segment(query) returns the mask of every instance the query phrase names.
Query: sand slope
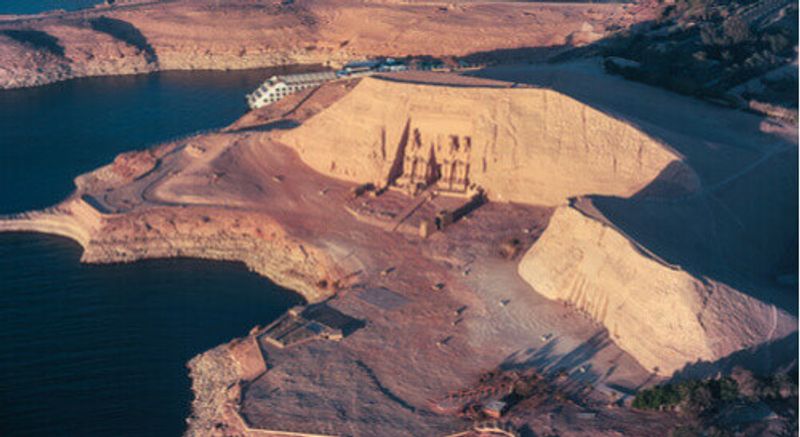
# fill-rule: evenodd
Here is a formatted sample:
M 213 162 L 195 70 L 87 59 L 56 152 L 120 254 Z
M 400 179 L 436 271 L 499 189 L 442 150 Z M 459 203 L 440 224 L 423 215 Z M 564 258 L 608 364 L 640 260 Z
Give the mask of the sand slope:
M 588 194 L 601 194 L 627 197 L 642 189 L 663 173 L 685 190 L 696 189 L 696 178 L 673 151 L 632 127 L 575 100 L 551 90 L 489 86 L 455 87 L 404 83 L 376 78 L 365 78 L 354 90 L 320 114 L 285 134 L 282 140 L 299 151 L 304 161 L 321 173 L 353 181 L 386 184 L 406 139 L 418 133 L 422 147 L 420 156 L 427 157 L 432 153 L 440 166 L 456 161 L 466 164 L 468 181 L 486 189 L 494 200 L 551 205 L 564 204 L 568 198 Z M 452 150 L 452 137 L 458 137 L 460 150 Z M 403 152 L 408 155 L 410 146 Z

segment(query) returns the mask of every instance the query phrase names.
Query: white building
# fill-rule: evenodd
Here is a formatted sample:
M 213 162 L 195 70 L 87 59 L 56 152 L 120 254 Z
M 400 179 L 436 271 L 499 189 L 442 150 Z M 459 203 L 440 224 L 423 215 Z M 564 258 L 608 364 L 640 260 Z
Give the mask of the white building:
M 321 72 L 274 76 L 265 81 L 259 88 L 246 96 L 248 104 L 253 110 L 276 102 L 291 94 L 307 89 L 319 86 L 326 82 L 337 78 L 336 72 Z
M 273 76 L 267 80 L 257 89 L 246 96 L 248 104 L 251 109 L 257 109 L 276 102 L 291 94 L 310 88 L 319 86 L 326 82 L 340 78 L 350 78 L 370 75 L 380 72 L 396 72 L 409 70 L 407 66 L 403 63 L 391 58 L 353 62 L 349 63 L 336 73 L 332 71 Z

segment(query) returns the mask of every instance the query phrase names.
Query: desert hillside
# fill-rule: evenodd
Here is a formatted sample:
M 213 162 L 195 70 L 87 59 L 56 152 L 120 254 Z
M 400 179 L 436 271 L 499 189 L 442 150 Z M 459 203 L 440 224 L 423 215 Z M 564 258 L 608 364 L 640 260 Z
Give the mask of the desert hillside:
M 302 0 L 291 2 L 259 1 L 185 1 L 145 2 L 66 13 L 53 13 L 31 17 L 0 16 L 0 88 L 31 86 L 76 77 L 178 69 L 237 69 L 299 64 L 341 64 L 351 60 L 376 56 L 472 56 L 475 60 L 517 57 L 533 59 L 560 47 L 591 42 L 606 35 L 606 31 L 651 17 L 652 10 L 617 4 L 559 4 L 496 2 L 411 3 Z

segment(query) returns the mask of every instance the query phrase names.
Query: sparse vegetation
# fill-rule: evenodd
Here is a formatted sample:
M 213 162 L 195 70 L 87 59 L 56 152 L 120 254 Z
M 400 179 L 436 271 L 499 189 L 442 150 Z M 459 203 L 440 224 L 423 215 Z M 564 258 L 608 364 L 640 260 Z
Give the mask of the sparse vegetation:
M 736 381 L 728 376 L 722 378 L 703 381 L 691 380 L 678 383 L 659 386 L 644 390 L 637 395 L 632 406 L 636 408 L 650 410 L 659 410 L 682 405 L 686 407 L 687 411 L 698 412 L 704 412 L 711 408 L 718 402 L 729 402 L 738 398 L 739 393 Z
M 633 407 L 638 409 L 660 411 L 670 410 L 678 413 L 690 423 L 680 426 L 673 431 L 672 436 L 728 435 L 732 415 L 739 415 L 740 410 L 746 411 L 760 408 L 774 412 L 784 423 L 786 427 L 797 429 L 797 405 L 798 385 L 796 368 L 789 372 L 781 372 L 765 377 L 758 377 L 749 371 L 737 367 L 730 376 L 702 380 L 690 380 L 656 386 L 639 392 L 633 402 Z

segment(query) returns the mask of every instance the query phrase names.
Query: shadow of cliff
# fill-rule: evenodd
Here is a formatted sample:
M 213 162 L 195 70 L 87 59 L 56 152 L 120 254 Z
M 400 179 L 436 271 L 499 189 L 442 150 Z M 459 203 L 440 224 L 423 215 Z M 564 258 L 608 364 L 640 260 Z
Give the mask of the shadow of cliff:
M 574 395 L 587 384 L 593 384 L 606 381 L 615 372 L 613 367 L 602 374 L 591 367 L 590 362 L 597 354 L 612 343 L 606 331 L 600 331 L 571 351 L 565 354 L 557 354 L 558 339 L 554 339 L 539 348 L 530 348 L 514 352 L 504 359 L 500 366 L 500 370 L 511 370 L 522 371 L 533 369 L 555 382 L 559 374 L 569 374 L 568 382 L 561 388 L 567 388 L 566 392 Z M 712 378 L 719 374 L 729 374 L 736 367 L 741 367 L 761 375 L 773 374 L 777 369 L 789 369 L 798 363 L 798 333 L 794 332 L 790 335 L 743 350 L 738 351 L 713 362 L 703 361 L 688 364 L 670 377 L 669 382 L 675 382 L 683 380 Z M 619 382 L 607 384 L 608 386 L 627 394 L 631 395 L 657 378 L 650 377 L 648 381 L 636 386 L 627 386 Z
M 654 179 L 646 186 L 632 196 L 632 199 L 661 198 L 674 199 L 693 195 L 692 190 L 696 189 L 693 175 L 694 171 L 683 162 L 679 161 L 672 161 L 664 168 L 659 172 L 658 176 Z
M 557 45 L 536 47 L 524 47 L 504 49 L 498 49 L 485 51 L 475 52 L 457 58 L 458 61 L 464 62 L 470 64 L 495 64 L 543 62 L 574 48 L 570 45 L 566 44 Z
M 89 19 L 89 24 L 92 29 L 98 32 L 104 33 L 116 39 L 134 47 L 141 51 L 144 55 L 145 60 L 149 63 L 154 64 L 158 64 L 158 57 L 155 50 L 140 30 L 130 23 L 119 19 L 103 17 Z
M 21 30 L 8 29 L 0 31 L 0 34 L 6 36 L 15 41 L 37 50 L 43 51 L 61 57 L 65 57 L 65 49 L 56 37 L 40 30 Z
M 664 186 L 658 179 L 640 192 L 630 198 L 591 196 L 592 203 L 608 219 L 629 236 L 670 264 L 677 265 L 695 277 L 714 279 L 760 300 L 774 305 L 793 315 L 798 315 L 798 302 L 796 288 L 791 279 L 797 277 L 798 223 L 797 149 L 790 149 L 766 160 L 760 167 L 730 183 L 692 195 L 675 198 L 658 198 L 651 195 L 653 188 Z M 786 277 L 790 278 L 789 282 L 781 282 Z
M 604 329 L 595 334 L 587 340 L 566 354 L 558 354 L 555 350 L 559 342 L 557 338 L 550 341 L 538 349 L 534 348 L 517 351 L 506 357 L 499 367 L 505 371 L 511 370 L 522 371 L 533 369 L 551 379 L 555 379 L 559 374 L 564 373 L 570 375 L 567 382 L 562 388 L 568 393 L 574 395 L 587 384 L 592 384 L 610 376 L 613 372 L 607 372 L 602 375 L 592 368 L 589 362 L 601 351 L 613 343 Z
M 794 366 L 795 370 L 798 359 L 798 333 L 794 332 L 786 337 L 762 344 L 755 347 L 739 351 L 713 362 L 702 361 L 695 363 L 689 364 L 672 376 L 670 382 L 693 379 L 705 379 L 714 377 L 718 374 L 729 374 L 736 367 L 741 367 L 760 375 L 770 375 L 778 369 L 788 369 Z
M 255 132 L 266 132 L 274 130 L 289 130 L 299 126 L 300 123 L 292 119 L 281 119 L 278 120 L 252 126 L 235 129 L 226 130 L 226 132 L 234 133 Z

